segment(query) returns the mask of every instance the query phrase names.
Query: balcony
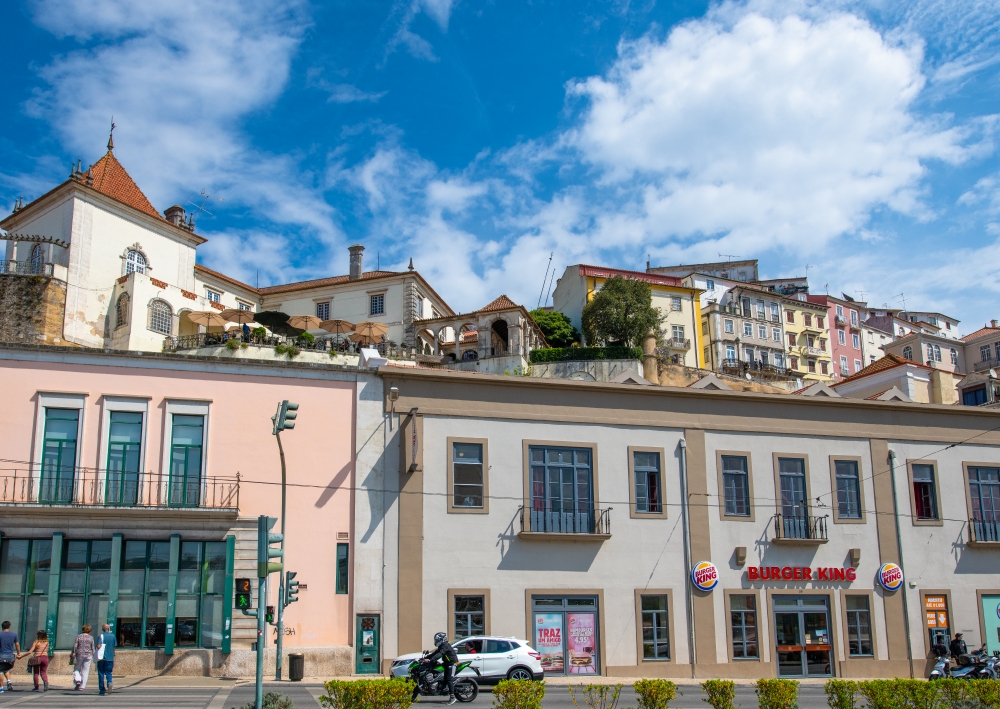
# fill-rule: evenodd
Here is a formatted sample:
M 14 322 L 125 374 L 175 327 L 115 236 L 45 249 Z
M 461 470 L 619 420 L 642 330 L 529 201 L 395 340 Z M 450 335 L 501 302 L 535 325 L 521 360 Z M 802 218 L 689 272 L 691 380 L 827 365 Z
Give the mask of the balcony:
M 847 325 L 847 321 L 845 317 L 838 314 L 835 318 L 835 325 L 843 327 Z
M 820 517 L 808 516 L 789 516 L 777 514 L 773 517 L 774 523 L 774 536 L 771 541 L 776 544 L 801 545 L 816 545 L 823 544 L 828 541 L 827 528 L 827 516 Z
M 519 538 L 526 541 L 600 542 L 611 538 L 610 523 L 610 512 L 613 508 L 573 510 L 566 511 L 550 502 L 543 506 L 519 507 L 520 527 Z
M 971 546 L 988 546 L 1000 548 L 1000 522 L 996 521 L 987 521 L 974 519 L 970 519 L 968 528 L 969 532 L 969 537 L 968 544 Z
M 805 346 L 799 346 L 798 348 L 804 355 L 809 356 L 825 356 L 827 353 L 825 349 L 815 347 Z
M 738 376 L 743 376 L 747 373 L 751 373 L 763 379 L 772 378 L 794 378 L 799 375 L 793 370 L 769 364 L 764 364 L 758 361 L 750 362 L 734 359 L 723 359 L 721 366 L 722 373 Z
M 672 339 L 667 341 L 667 346 L 672 349 L 679 350 L 689 350 L 691 347 L 691 339 Z
M 1000 362 L 991 359 L 989 360 L 981 361 L 973 364 L 973 371 L 976 372 L 986 371 L 993 368 L 1000 369 Z
M 151 509 L 156 508 L 203 509 L 237 511 L 239 504 L 239 480 L 231 478 L 212 478 L 190 479 L 150 473 L 126 473 L 86 470 L 77 470 L 74 476 L 72 472 L 32 474 L 16 471 L 11 475 L 0 476 L 0 505 L 23 505 Z
M 52 263 L 48 263 L 43 261 L 24 261 L 0 260 L 0 274 L 13 275 L 52 277 L 54 268 Z

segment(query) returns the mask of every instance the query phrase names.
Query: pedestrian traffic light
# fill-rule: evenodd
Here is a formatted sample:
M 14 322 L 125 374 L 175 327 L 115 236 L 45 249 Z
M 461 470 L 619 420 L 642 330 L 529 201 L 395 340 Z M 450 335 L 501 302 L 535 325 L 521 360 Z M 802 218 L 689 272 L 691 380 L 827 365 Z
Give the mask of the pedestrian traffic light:
M 267 623 L 274 623 L 275 617 L 275 606 L 269 604 L 266 608 L 266 612 L 265 619 Z
M 237 578 L 236 582 L 235 605 L 236 609 L 243 610 L 249 610 L 252 606 L 252 600 L 251 579 L 247 578 Z
M 265 578 L 269 573 L 282 571 L 283 567 L 282 562 L 271 562 L 270 558 L 280 558 L 284 555 L 282 549 L 270 546 L 282 542 L 283 535 L 269 532 L 276 525 L 277 519 L 263 515 L 258 517 L 258 556 L 257 560 L 258 570 L 258 578 Z
M 292 603 L 298 601 L 299 583 L 298 581 L 292 580 L 296 577 L 297 573 L 292 571 L 286 571 L 285 596 L 284 606 L 286 607 Z
M 274 423 L 273 432 L 275 435 L 281 431 L 294 429 L 295 424 L 294 422 L 297 417 L 298 404 L 284 399 L 279 405 L 276 415 L 272 419 Z

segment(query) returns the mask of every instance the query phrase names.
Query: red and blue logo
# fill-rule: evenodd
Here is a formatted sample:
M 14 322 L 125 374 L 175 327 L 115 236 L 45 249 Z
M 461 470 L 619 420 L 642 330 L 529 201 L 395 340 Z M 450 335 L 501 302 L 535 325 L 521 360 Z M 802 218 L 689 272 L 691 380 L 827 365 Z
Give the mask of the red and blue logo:
M 878 574 L 878 580 L 880 584 L 886 591 L 893 592 L 902 587 L 904 579 L 901 567 L 893 563 L 885 563 L 880 568 Z
M 691 579 L 694 586 L 702 591 L 712 591 L 718 583 L 719 579 L 719 575 L 717 567 L 709 561 L 703 561 L 696 564 L 691 571 Z

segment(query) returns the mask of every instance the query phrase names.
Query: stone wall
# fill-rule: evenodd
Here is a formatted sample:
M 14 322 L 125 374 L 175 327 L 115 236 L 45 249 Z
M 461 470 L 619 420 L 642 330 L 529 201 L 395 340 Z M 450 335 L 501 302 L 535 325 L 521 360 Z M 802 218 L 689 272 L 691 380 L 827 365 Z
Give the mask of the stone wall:
M 50 277 L 1 274 L 0 279 L 0 342 L 13 342 L 29 344 L 73 345 L 63 339 L 63 325 L 66 295 L 66 282 Z
M 799 385 L 796 380 L 765 382 L 747 379 L 703 369 L 694 368 L 678 365 L 659 363 L 659 383 L 663 386 L 686 387 L 712 373 L 735 391 L 750 391 L 764 393 L 790 393 L 798 389 Z
M 533 363 L 530 367 L 531 376 L 542 378 L 551 378 L 609 382 L 615 377 L 630 370 L 641 377 L 642 367 L 638 360 L 623 359 L 621 360 L 602 360 L 568 361 Z

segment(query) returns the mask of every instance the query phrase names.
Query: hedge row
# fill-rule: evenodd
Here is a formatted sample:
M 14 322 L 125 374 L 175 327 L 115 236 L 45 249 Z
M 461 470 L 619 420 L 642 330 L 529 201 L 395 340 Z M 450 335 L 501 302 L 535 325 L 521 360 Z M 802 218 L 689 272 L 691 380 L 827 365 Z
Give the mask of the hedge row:
M 327 694 L 319 697 L 320 704 L 331 709 L 408 709 L 412 703 L 412 692 L 415 685 L 411 680 L 391 679 L 373 679 L 375 680 L 331 681 L 324 684 Z
M 611 360 L 621 359 L 642 360 L 642 348 L 616 347 L 566 347 L 564 348 L 553 348 L 537 349 L 530 352 L 530 363 L 573 361 Z

